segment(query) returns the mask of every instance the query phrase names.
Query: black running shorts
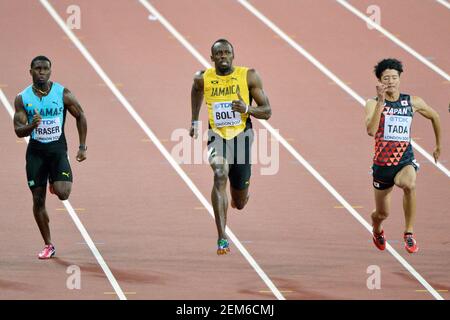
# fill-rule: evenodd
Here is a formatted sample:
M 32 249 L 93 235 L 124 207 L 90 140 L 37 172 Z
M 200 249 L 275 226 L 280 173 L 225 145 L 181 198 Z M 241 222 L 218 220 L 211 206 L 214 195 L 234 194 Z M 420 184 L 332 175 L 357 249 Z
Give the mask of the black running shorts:
M 412 165 L 417 172 L 419 168 L 419 165 L 414 158 L 414 160 L 405 163 L 400 165 L 394 166 L 380 166 L 373 164 L 372 168 L 373 172 L 373 187 L 379 190 L 383 190 L 387 189 L 391 187 L 395 184 L 394 181 L 395 177 L 399 171 L 408 165 Z
M 48 179 L 50 183 L 57 181 L 73 181 L 72 177 L 72 173 L 67 154 L 66 149 L 55 149 L 51 150 L 41 149 L 36 149 L 28 147 L 26 154 L 26 171 L 29 189 L 32 189 L 38 187 L 46 187 Z
M 232 139 L 228 140 L 224 139 L 212 130 L 210 129 L 208 133 L 208 150 L 209 158 L 211 159 L 218 156 L 223 157 L 229 165 L 229 174 L 228 174 L 231 186 L 237 190 L 242 190 L 247 188 L 250 184 L 251 170 L 251 149 L 254 138 L 253 129 L 249 128 Z

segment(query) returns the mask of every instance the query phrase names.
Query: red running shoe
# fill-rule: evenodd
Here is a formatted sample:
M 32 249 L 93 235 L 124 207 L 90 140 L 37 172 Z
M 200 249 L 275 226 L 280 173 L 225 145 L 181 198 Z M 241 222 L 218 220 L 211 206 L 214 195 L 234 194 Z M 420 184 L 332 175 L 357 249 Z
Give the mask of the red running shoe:
M 54 246 L 51 244 L 47 245 L 46 245 L 42 251 L 38 254 L 38 258 L 41 259 L 49 259 L 54 256 L 56 251 Z
M 373 241 L 376 247 L 380 250 L 385 250 L 386 244 L 386 240 L 384 234 L 384 230 L 382 230 L 379 234 L 374 231 L 373 232 Z
M 418 252 L 419 248 L 415 239 L 412 233 L 405 233 L 404 235 L 405 249 L 410 253 L 414 253 Z

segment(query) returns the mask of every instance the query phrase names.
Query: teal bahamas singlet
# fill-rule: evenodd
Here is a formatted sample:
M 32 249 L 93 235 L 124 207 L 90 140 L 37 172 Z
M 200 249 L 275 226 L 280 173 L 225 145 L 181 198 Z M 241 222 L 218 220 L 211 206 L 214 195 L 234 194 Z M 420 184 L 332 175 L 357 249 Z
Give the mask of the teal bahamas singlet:
M 66 109 L 64 105 L 63 97 L 64 87 L 56 82 L 53 82 L 50 91 L 47 95 L 40 98 L 34 93 L 31 85 L 25 89 L 21 94 L 23 103 L 30 124 L 37 108 L 42 118 L 40 125 L 32 131 L 30 138 L 30 147 L 35 147 L 41 149 L 46 148 L 61 147 L 66 149 L 67 147 L 64 131 L 64 127 L 66 115 Z

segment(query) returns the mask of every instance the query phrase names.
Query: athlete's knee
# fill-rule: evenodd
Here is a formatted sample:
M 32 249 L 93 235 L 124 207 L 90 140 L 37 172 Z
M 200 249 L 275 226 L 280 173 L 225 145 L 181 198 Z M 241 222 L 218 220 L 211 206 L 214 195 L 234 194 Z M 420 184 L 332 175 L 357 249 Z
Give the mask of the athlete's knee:
M 63 200 L 67 200 L 69 198 L 70 194 L 70 189 L 66 189 L 59 191 L 55 190 L 55 194 L 57 195 L 59 199 L 63 201 Z
M 41 212 L 45 211 L 45 202 L 46 200 L 45 193 L 41 192 L 33 191 L 32 197 L 33 199 L 33 212 L 35 215 L 38 214 L 43 213 Z
M 375 210 L 372 215 L 375 218 L 379 220 L 384 220 L 389 216 L 389 212 L 386 210 Z
M 214 181 L 215 185 L 219 186 L 223 186 L 226 185 L 227 180 L 228 176 L 227 170 L 223 167 L 219 167 L 221 168 L 215 168 L 214 171 Z
M 68 193 L 62 193 L 64 194 L 59 194 L 58 196 L 59 200 L 63 201 L 68 199 L 70 194 Z
M 41 209 L 45 207 L 45 196 L 41 194 L 33 194 L 33 206 L 37 209 Z
M 415 181 L 410 181 L 408 182 L 403 184 L 402 187 L 402 188 L 406 194 L 408 194 L 414 192 L 416 187 Z
M 65 183 L 55 182 L 53 185 L 53 189 L 55 194 L 57 195 L 60 200 L 66 200 L 69 198 L 71 191 L 71 183 Z
M 237 210 L 241 210 L 244 209 L 245 205 L 246 205 L 247 201 L 240 199 L 238 200 L 234 200 L 234 203 Z

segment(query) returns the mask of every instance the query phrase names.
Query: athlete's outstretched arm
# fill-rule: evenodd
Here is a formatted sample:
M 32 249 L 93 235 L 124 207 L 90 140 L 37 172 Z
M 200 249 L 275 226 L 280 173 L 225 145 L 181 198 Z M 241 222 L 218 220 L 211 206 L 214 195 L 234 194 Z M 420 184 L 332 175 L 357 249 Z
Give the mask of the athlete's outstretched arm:
M 81 106 L 73 94 L 66 88 L 64 90 L 64 104 L 67 109 L 76 119 L 77 128 L 79 136 L 79 140 L 80 146 L 86 146 L 87 128 L 87 121 Z M 86 159 L 86 150 L 81 148 L 78 151 L 76 159 L 81 162 Z
M 253 69 L 249 69 L 247 75 L 247 80 L 251 97 L 255 100 L 257 106 L 249 106 L 248 110 L 248 114 L 256 118 L 268 120 L 272 116 L 272 111 L 269 100 L 265 93 L 263 89 L 262 81 L 260 77 L 257 72 Z
M 32 123 L 28 124 L 28 120 L 26 112 L 23 105 L 23 101 L 21 95 L 17 95 L 14 102 L 15 108 L 15 113 L 13 118 L 13 122 L 16 135 L 21 138 L 24 137 L 29 136 L 34 129 L 39 125 L 41 121 L 41 117 L 39 113 L 35 109 L 35 113 L 32 120 Z
M 198 134 L 198 130 L 197 123 L 199 116 L 200 109 L 203 102 L 204 94 L 204 84 L 203 75 L 204 71 L 200 71 L 195 74 L 193 83 L 191 91 L 191 108 L 192 114 L 191 121 L 190 136 L 196 138 L 197 138 Z
M 436 163 L 441 153 L 441 127 L 439 114 L 432 108 L 426 104 L 422 98 L 415 96 L 414 95 L 411 99 L 414 111 L 418 112 L 427 119 L 431 120 L 435 136 L 436 146 L 433 155 Z

